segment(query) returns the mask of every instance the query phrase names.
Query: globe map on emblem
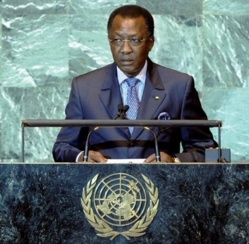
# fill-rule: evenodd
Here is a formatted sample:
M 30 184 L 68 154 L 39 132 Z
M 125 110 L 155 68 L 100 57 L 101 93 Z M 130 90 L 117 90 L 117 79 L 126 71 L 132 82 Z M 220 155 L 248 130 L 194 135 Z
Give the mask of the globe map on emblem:
M 102 220 L 109 224 L 113 226 L 124 226 L 132 224 L 136 221 L 143 215 L 147 208 L 147 197 L 146 192 L 142 184 L 134 177 L 128 174 L 122 173 L 118 173 L 116 174 L 112 174 L 101 180 L 101 182 L 96 186 L 93 197 L 93 202 L 96 213 Z

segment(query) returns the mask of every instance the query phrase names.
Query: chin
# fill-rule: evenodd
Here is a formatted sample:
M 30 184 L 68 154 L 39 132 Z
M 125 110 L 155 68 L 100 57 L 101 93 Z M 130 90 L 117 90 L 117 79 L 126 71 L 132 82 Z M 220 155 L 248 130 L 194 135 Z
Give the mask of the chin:
M 121 69 L 121 71 L 129 77 L 130 76 L 135 76 L 137 73 L 129 69 Z
M 132 69 L 128 66 L 120 65 L 119 67 L 121 71 L 125 73 L 128 72 L 132 72 Z

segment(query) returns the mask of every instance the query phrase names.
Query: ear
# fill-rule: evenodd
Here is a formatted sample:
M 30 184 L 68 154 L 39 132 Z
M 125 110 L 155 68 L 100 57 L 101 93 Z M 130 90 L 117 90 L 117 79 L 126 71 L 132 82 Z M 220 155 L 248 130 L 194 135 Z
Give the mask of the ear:
M 153 48 L 155 40 L 155 38 L 156 37 L 152 36 L 148 38 L 150 39 L 148 41 L 149 45 L 149 50 L 150 52 L 152 48 Z

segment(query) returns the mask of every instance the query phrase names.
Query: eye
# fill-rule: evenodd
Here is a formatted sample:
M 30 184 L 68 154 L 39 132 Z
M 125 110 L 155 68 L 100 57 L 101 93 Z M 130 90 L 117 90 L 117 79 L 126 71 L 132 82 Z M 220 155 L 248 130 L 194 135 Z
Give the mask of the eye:
M 140 39 L 132 38 L 134 39 L 130 39 L 130 43 L 133 45 L 136 45 L 140 43 Z
M 114 38 L 113 41 L 114 43 L 119 44 L 123 42 L 124 41 L 120 38 Z

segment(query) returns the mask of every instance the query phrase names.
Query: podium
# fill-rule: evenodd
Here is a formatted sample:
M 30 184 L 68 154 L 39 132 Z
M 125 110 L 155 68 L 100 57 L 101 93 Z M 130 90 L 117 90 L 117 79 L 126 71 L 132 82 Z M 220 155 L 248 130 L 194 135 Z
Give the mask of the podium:
M 1 163 L 0 168 L 0 184 L 1 188 L 0 203 L 0 221 L 1 243 L 121 243 L 248 243 L 249 195 L 249 164 L 224 164 L 192 163 L 170 164 L 159 163 L 151 164 L 106 164 L 42 163 L 25 163 L 7 164 Z
M 84 127 L 91 128 L 88 134 L 85 149 L 84 161 L 87 162 L 88 155 L 88 140 L 91 135 L 96 129 L 106 127 L 142 127 L 147 130 L 152 134 L 154 138 L 155 148 L 155 155 L 158 163 L 161 161 L 160 156 L 156 134 L 149 127 L 162 127 L 166 128 L 175 127 L 218 127 L 218 142 L 219 148 L 217 152 L 211 153 L 209 158 L 216 158 L 215 162 L 223 162 L 223 151 L 221 147 L 221 131 L 222 121 L 218 120 L 128 120 L 124 119 L 116 120 L 81 120 L 77 119 L 65 120 L 41 119 L 35 120 L 30 119 L 22 121 L 22 130 L 21 157 L 21 161 L 24 162 L 25 160 L 25 128 L 28 127 Z M 224 160 L 229 162 L 230 160 Z

